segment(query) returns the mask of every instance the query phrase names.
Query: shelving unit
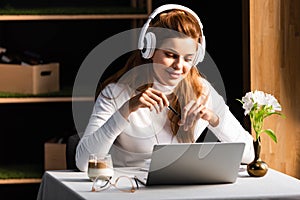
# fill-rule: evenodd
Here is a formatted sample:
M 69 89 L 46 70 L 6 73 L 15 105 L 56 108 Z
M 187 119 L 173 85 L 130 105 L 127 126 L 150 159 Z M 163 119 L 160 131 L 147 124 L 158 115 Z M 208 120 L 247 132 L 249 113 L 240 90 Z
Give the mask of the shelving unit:
M 131 0 L 131 8 L 139 8 L 139 12 L 141 12 L 141 6 L 146 6 L 145 13 L 140 13 L 136 14 L 132 13 L 128 14 L 124 13 L 120 14 L 115 13 L 111 14 L 106 13 L 104 14 L 50 14 L 34 14 L 36 15 L 28 14 L 21 14 L 23 15 L 15 14 L 11 14 L 1 15 L 0 11 L 0 22 L 19 21 L 48 21 L 52 20 L 59 21 L 63 21 L 94 20 L 132 20 L 132 27 L 136 27 L 139 21 L 145 20 L 151 12 L 152 8 L 152 0 L 147 0 L 138 2 L 138 0 Z M 95 99 L 92 97 L 80 97 L 72 98 L 70 92 L 70 97 L 29 97 L 21 98 L 23 97 L 13 98 L 0 98 L 0 103 L 23 103 L 52 102 L 57 102 L 80 101 L 92 101 Z M 51 11 L 51 9 L 47 9 L 47 13 Z
M 20 15 L 16 14 L 2 15 L 0 13 L 0 30 L 5 27 L 1 26 L 1 23 L 8 23 L 31 22 L 46 23 L 49 21 L 53 21 L 70 23 L 82 20 L 86 21 L 109 20 L 131 20 L 131 27 L 136 27 L 143 23 L 143 22 L 148 16 L 152 9 L 152 0 L 146 0 L 142 2 L 146 12 L 144 13 L 124 13 L 120 14 L 116 13 L 110 14 L 99 14 L 95 13 L 89 14 L 38 14 L 30 15 L 32 14 Z M 52 111 L 52 108 L 59 104 L 58 115 L 61 111 L 62 104 L 70 106 L 73 101 L 81 103 L 90 102 L 94 102 L 94 97 L 87 96 L 77 97 L 70 96 L 45 96 L 13 97 L 0 97 L 0 107 L 5 108 L 4 111 L 9 110 L 6 112 L 23 112 L 22 109 L 26 112 L 37 105 L 40 107 L 33 112 L 42 112 L 40 116 L 45 118 L 45 120 L 49 120 L 49 123 L 55 123 L 51 125 L 56 127 L 55 120 L 61 120 L 52 118 L 46 114 L 48 110 L 44 111 L 43 109 L 46 108 Z M 0 184 L 21 184 L 38 183 L 42 180 L 40 178 L 8 179 L 0 179 Z M 35 122 L 33 118 L 32 124 L 27 124 L 24 128 L 26 134 L 31 132 L 35 127 Z M 19 121 L 22 121 L 25 115 L 24 113 L 21 117 L 18 116 L 14 119 L 18 122 L 14 122 L 6 126 L 20 125 Z M 140 6 L 142 1 L 137 0 L 131 0 L 131 5 L 134 9 Z M 17 139 L 18 137 L 18 132 L 23 129 L 17 127 L 16 131 L 9 134 L 14 134 Z M 71 115 L 69 107 L 65 115 Z M 18 107 L 16 109 L 10 110 L 14 105 Z M 5 115 L 1 115 L 0 119 L 6 117 Z M 5 133 L 9 128 L 4 128 Z M 0 35 L 0 45 L 1 43 L 1 33 Z M 42 144 L 36 144 L 41 147 Z M 5 119 L 4 123 L 9 120 Z M 111 27 L 106 27 L 104 28 L 108 29 Z M 36 129 L 39 131 L 40 127 Z M 40 137 L 47 137 L 43 135 Z M 63 79 L 65 77 L 59 77 Z

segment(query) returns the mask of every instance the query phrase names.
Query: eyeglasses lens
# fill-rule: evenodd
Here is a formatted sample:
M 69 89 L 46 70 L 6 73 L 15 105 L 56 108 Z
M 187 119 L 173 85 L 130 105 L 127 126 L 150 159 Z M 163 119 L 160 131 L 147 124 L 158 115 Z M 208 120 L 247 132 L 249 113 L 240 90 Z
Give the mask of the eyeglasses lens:
M 111 183 L 110 178 L 108 177 L 104 177 L 100 176 L 96 178 L 93 183 L 92 190 L 93 192 L 100 191 L 107 189 L 112 185 L 113 186 L 119 190 L 125 192 L 130 192 L 132 193 L 136 191 L 136 189 L 137 188 L 138 190 L 138 185 L 136 181 L 135 180 L 136 187 L 135 189 L 135 187 L 134 182 L 131 177 L 126 176 L 122 176 L 118 177 L 115 181 L 115 183 Z

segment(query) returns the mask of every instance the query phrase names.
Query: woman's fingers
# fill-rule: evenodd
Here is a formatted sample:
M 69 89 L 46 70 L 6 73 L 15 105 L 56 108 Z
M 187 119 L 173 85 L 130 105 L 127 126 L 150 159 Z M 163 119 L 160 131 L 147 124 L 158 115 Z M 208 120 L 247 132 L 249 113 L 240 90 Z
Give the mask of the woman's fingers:
M 162 110 L 164 106 L 163 100 L 162 99 L 159 95 L 159 94 L 154 92 L 149 89 L 145 91 L 144 95 L 148 97 L 149 102 L 151 102 L 151 103 L 155 109 L 156 109 L 157 113 L 162 111 Z
M 212 112 L 203 105 L 198 102 L 194 101 L 191 101 L 183 108 L 182 117 L 178 124 L 179 126 L 183 126 L 183 129 L 186 131 L 190 129 L 194 124 L 195 122 L 201 118 L 210 122 L 210 120 L 214 114 L 213 112 Z
M 180 127 L 181 126 L 185 124 L 186 122 L 187 116 L 190 109 L 194 104 L 196 102 L 192 100 L 192 101 L 189 102 L 183 109 L 181 119 L 179 122 Z
M 149 89 L 145 91 L 150 91 L 150 95 L 151 94 L 155 95 L 152 97 L 154 98 L 158 101 L 159 101 L 160 104 L 162 108 L 165 106 L 169 106 L 169 102 L 165 94 L 160 91 L 156 90 L 152 88 L 147 88 Z
M 195 122 L 196 121 L 202 117 L 203 113 L 202 111 L 206 108 L 202 105 L 194 104 L 189 111 L 187 115 L 187 117 L 186 121 L 184 125 L 184 130 L 186 131 L 192 127 Z
M 141 105 L 142 103 L 141 107 L 147 107 L 152 111 L 154 108 L 158 114 L 160 112 L 164 109 L 163 108 L 169 105 L 169 102 L 166 96 L 161 92 L 152 88 L 149 88 L 140 94 L 139 102 L 140 101 Z
M 147 107 L 151 110 L 149 111 L 152 111 L 154 107 L 153 108 L 154 101 L 151 100 L 147 95 L 143 94 L 142 93 L 139 99 L 139 102 L 142 104 L 141 107 Z

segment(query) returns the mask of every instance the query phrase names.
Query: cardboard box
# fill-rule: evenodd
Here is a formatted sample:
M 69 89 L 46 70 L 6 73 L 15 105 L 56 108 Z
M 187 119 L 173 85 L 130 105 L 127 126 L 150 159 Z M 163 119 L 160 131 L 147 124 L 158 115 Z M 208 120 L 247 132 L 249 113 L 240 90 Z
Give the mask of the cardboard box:
M 67 169 L 66 160 L 66 144 L 64 143 L 60 143 L 46 142 L 44 145 L 44 169 L 47 170 L 62 170 Z
M 5 92 L 25 94 L 35 94 L 33 95 L 39 94 L 59 91 L 59 63 L 50 63 L 46 64 L 27 66 L 11 64 L 0 64 L 0 91 Z

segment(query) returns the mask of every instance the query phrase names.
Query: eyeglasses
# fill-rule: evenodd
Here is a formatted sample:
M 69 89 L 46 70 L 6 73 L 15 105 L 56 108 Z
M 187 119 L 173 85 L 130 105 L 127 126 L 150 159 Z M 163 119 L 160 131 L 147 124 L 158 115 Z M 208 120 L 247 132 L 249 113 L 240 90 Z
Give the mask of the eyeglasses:
M 138 183 L 136 178 L 135 177 L 123 176 L 118 176 L 120 177 L 116 178 L 115 183 L 112 183 L 111 181 L 111 177 L 104 176 L 100 175 L 101 176 L 97 176 L 93 182 L 92 190 L 90 191 L 95 192 L 97 192 L 105 190 L 109 188 L 111 187 L 109 186 L 113 186 L 117 189 L 124 192 L 130 192 L 132 193 L 139 189 Z M 133 182 L 134 179 L 135 185 Z

